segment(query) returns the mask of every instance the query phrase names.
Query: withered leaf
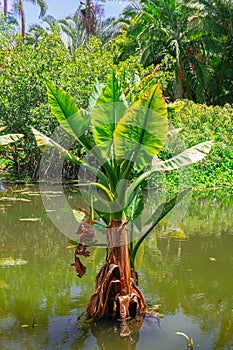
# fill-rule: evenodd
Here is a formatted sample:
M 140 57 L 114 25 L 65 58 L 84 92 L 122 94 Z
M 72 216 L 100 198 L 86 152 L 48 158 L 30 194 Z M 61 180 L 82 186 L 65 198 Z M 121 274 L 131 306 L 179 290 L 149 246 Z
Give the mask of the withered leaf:
M 71 264 L 72 267 L 76 272 L 78 276 L 78 277 L 82 278 L 86 271 L 86 267 L 83 265 L 78 257 L 75 258 L 75 263 Z
M 94 237 L 94 231 L 91 224 L 88 222 L 83 222 L 79 227 L 76 233 L 80 235 L 80 242 L 92 242 Z
M 77 255 L 81 255 L 87 257 L 91 256 L 90 255 L 90 253 L 91 252 L 87 251 L 86 246 L 85 246 L 81 243 L 79 243 L 75 251 L 75 256 Z

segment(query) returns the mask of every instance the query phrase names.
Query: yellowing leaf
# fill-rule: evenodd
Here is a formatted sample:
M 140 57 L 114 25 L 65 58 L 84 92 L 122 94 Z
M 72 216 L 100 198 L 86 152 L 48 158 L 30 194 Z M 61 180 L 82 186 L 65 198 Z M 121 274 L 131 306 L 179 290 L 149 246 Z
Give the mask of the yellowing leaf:
M 133 106 L 129 108 L 119 122 L 114 133 L 114 146 L 116 157 L 119 159 L 132 159 L 139 166 L 149 165 L 154 155 L 156 155 L 166 142 L 168 129 L 167 111 L 161 89 L 159 85 L 155 85 L 154 87 L 144 93 L 141 97 Z
M 24 135 L 22 134 L 6 134 L 8 135 L 4 135 L 0 136 L 0 146 L 4 146 L 9 144 L 12 143 L 13 143 L 24 137 Z

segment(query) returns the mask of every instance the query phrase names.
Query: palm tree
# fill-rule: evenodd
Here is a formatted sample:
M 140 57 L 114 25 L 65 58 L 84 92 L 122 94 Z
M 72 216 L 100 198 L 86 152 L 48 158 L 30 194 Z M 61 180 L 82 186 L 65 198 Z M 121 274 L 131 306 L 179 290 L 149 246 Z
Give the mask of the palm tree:
M 208 54 L 208 62 L 211 72 L 210 82 L 208 87 L 209 103 L 216 104 L 233 103 L 232 93 L 233 85 L 233 28 L 232 24 L 233 20 L 233 4 L 231 0 L 200 0 L 193 2 L 187 2 L 187 7 L 191 8 L 194 12 L 194 14 L 190 19 L 190 25 L 196 28 L 200 28 L 204 34 L 203 37 L 203 44 Z
M 140 57 L 140 61 L 146 66 L 152 64 L 159 64 L 164 57 L 169 54 L 175 58 L 176 63 L 175 67 L 176 77 L 176 83 L 174 87 L 174 98 L 181 98 L 186 97 L 200 100 L 205 97 L 200 95 L 204 90 L 206 77 L 204 65 L 205 52 L 202 43 L 202 32 L 193 29 L 189 24 L 189 17 L 193 14 L 193 10 L 189 9 L 183 7 L 182 3 L 172 0 L 143 0 L 129 5 L 122 13 L 119 20 L 120 32 L 120 36 L 118 40 L 122 46 L 123 55 L 129 51 L 132 55 L 132 50 Z
M 58 25 L 60 25 L 62 32 L 66 35 L 66 39 L 64 40 L 66 43 L 68 47 L 68 49 L 73 59 L 75 59 L 75 51 L 81 46 L 88 40 L 88 35 L 86 30 L 76 13 L 76 15 L 66 17 L 65 19 L 62 19 L 58 21 Z
M 17 0 L 14 2 L 14 6 L 15 10 L 19 15 L 21 19 L 21 33 L 24 38 L 26 33 L 25 28 L 25 13 L 23 4 L 23 0 Z M 39 5 L 40 9 L 40 13 L 39 18 L 42 18 L 45 14 L 47 10 L 47 5 L 45 1 L 43 0 L 29 0 L 32 4 L 37 5 Z

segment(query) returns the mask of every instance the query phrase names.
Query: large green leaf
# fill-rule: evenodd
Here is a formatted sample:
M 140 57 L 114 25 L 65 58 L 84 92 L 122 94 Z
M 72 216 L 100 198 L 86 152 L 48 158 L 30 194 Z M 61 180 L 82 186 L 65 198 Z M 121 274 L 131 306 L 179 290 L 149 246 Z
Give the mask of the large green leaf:
M 11 143 L 13 143 L 24 137 L 24 135 L 22 134 L 6 134 L 8 135 L 4 135 L 0 136 L 0 146 L 5 146 Z
M 119 82 L 114 72 L 113 71 L 111 75 L 110 75 L 106 85 L 97 101 L 92 117 L 92 121 L 93 131 L 95 142 L 98 146 L 102 152 L 104 156 L 109 157 L 112 151 L 113 135 L 115 129 L 117 124 L 123 115 L 127 107 L 127 103 Z
M 86 163 L 79 159 L 66 149 L 56 142 L 50 138 L 36 130 L 35 128 L 31 127 L 31 129 L 35 138 L 37 145 L 43 153 L 46 149 L 51 148 L 55 148 L 59 153 L 59 155 L 64 157 L 68 160 L 75 164 L 81 165 L 91 172 L 95 175 L 97 176 L 101 183 L 102 184 L 108 187 L 109 185 L 109 181 L 105 174 L 100 171 L 99 169 L 92 166 Z
M 154 87 L 144 93 L 138 101 L 133 106 L 129 108 L 119 122 L 114 133 L 114 146 L 116 157 L 119 159 L 130 159 L 137 163 L 139 167 L 149 165 L 154 155 L 156 155 L 166 142 L 168 129 L 167 110 L 160 86 L 156 84 Z
M 178 202 L 180 202 L 189 191 L 190 190 L 185 190 L 180 193 L 175 194 L 174 196 L 165 202 L 158 206 L 152 216 L 148 221 L 148 223 L 152 223 L 150 227 L 138 240 L 133 248 L 130 253 L 131 265 L 133 267 L 134 267 L 134 263 L 137 252 L 142 243 L 160 221 L 171 211 Z
M 50 138 L 45 135 L 41 133 L 37 130 L 35 128 L 31 127 L 31 129 L 35 138 L 37 145 L 43 153 L 46 149 L 50 148 L 54 148 L 59 152 L 60 156 L 63 156 L 68 159 L 74 163 L 80 163 L 76 157 L 72 156 L 70 152 L 59 144 Z
M 201 143 L 194 146 L 173 157 L 172 158 L 165 161 L 162 161 L 155 156 L 152 162 L 153 168 L 157 171 L 162 170 L 166 170 L 167 171 L 177 169 L 181 167 L 190 165 L 196 163 L 204 158 L 210 151 L 213 145 L 213 141 L 208 141 Z
M 156 157 L 153 160 L 153 164 L 154 164 L 152 168 L 146 172 L 140 175 L 129 187 L 126 192 L 125 199 L 125 204 L 130 203 L 134 195 L 134 192 L 143 181 L 147 179 L 156 172 L 161 171 L 168 171 L 181 168 L 180 167 L 191 165 L 201 160 L 207 156 L 211 149 L 213 145 L 213 141 L 207 141 L 196 145 L 184 151 L 180 154 L 172 158 L 165 161 L 162 161 Z
M 96 83 L 93 89 L 89 99 L 89 107 L 88 105 L 89 112 L 91 112 L 92 113 L 96 105 L 97 101 L 99 98 L 104 87 L 104 84 L 100 83 L 98 79 L 96 79 Z
M 84 133 L 90 122 L 90 118 L 88 114 L 82 113 L 80 112 L 75 104 L 73 99 L 67 92 L 62 89 L 58 88 L 55 84 L 51 82 L 47 82 L 47 87 L 48 101 L 52 112 L 57 119 L 62 128 L 65 130 L 86 146 L 85 141 Z
M 141 190 L 138 190 L 134 198 L 130 204 L 125 210 L 127 219 L 129 221 L 135 220 L 141 213 L 144 208 L 144 203 L 143 196 Z

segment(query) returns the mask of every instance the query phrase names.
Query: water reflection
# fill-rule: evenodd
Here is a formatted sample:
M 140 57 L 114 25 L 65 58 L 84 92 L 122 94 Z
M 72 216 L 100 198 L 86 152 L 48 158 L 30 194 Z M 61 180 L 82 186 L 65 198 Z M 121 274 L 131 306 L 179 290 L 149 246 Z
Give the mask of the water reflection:
M 0 200 L 0 349 L 7 349 L 120 349 L 153 349 L 182 350 L 187 348 L 186 340 L 173 334 L 177 331 L 182 331 L 194 339 L 194 349 L 211 350 L 229 350 L 233 348 L 233 288 L 232 271 L 233 267 L 232 206 L 232 193 L 213 192 L 209 194 L 194 194 L 191 205 L 180 227 L 184 235 L 178 236 L 168 227 L 169 223 L 163 222 L 155 234 L 150 237 L 141 248 L 137 261 L 137 268 L 139 272 L 139 283 L 151 308 L 156 304 L 159 310 L 159 322 L 148 314 L 143 324 L 134 324 L 131 339 L 119 339 L 119 329 L 114 325 L 107 323 L 88 324 L 77 317 L 84 312 L 94 289 L 95 275 L 105 258 L 105 249 L 92 249 L 90 258 L 85 261 L 88 274 L 81 279 L 77 278 L 70 266 L 73 259 L 73 251 L 66 250 L 67 238 L 52 225 L 44 210 L 39 196 L 32 196 L 29 188 L 28 194 L 14 193 L 18 200 L 11 201 Z M 39 221 L 21 221 L 22 218 L 39 218 Z M 73 193 L 72 203 L 77 207 L 77 199 Z M 16 264 L 24 260 L 26 264 Z

